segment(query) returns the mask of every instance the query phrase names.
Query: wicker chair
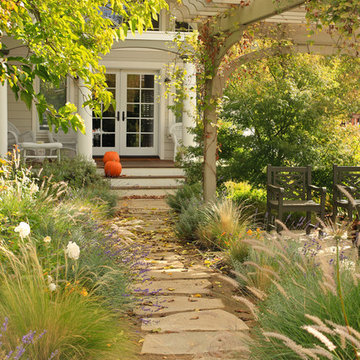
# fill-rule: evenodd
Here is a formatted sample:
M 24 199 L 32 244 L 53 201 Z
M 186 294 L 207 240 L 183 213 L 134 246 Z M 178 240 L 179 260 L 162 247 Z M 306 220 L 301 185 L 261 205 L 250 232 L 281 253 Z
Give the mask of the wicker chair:
M 58 133 L 48 132 L 48 137 L 49 143 L 60 143 L 63 145 L 62 150 L 69 151 L 73 153 L 73 155 L 77 155 L 77 147 L 76 134 L 72 131 L 70 129 L 68 133 L 64 133 L 64 131 L 60 129 L 59 129 Z
M 21 148 L 21 143 L 26 142 L 35 142 L 35 136 L 33 132 L 29 130 L 22 133 L 17 129 L 15 125 L 10 122 L 8 122 L 8 149 L 10 152 L 15 144 Z
M 176 157 L 178 150 L 180 147 L 182 139 L 182 130 L 183 124 L 181 123 L 175 123 L 170 127 L 169 131 L 170 135 L 173 140 L 174 144 L 174 162 L 176 159 Z

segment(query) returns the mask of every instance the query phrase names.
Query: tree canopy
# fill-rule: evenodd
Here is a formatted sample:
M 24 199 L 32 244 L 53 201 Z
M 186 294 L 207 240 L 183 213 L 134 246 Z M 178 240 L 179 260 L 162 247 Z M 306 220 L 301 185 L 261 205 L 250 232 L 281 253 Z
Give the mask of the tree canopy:
M 313 165 L 318 171 L 321 182 L 328 182 L 327 174 L 331 169 L 332 163 L 345 163 L 349 165 L 359 161 L 359 151 L 358 128 L 341 126 L 349 121 L 351 114 L 360 110 L 360 104 L 358 94 L 360 87 L 359 79 L 356 75 L 360 67 L 360 59 L 350 59 L 343 57 L 333 57 L 329 58 L 311 55 L 292 54 L 274 57 L 244 65 L 238 70 L 227 88 L 224 106 L 220 122 L 219 141 L 219 155 L 229 166 L 225 167 L 225 172 L 230 173 L 232 177 L 258 184 L 264 183 L 266 165 Z
M 34 82 L 36 77 L 42 80 L 57 85 L 66 76 L 83 79 L 86 86 L 91 89 L 91 96 L 84 104 L 90 106 L 96 111 L 100 109 L 100 102 L 107 108 L 113 100 L 110 93 L 106 91 L 105 72 L 104 67 L 99 65 L 99 61 L 102 56 L 109 52 L 114 41 L 119 40 L 124 40 L 128 31 L 142 31 L 152 26 L 151 18 L 156 18 L 161 9 L 167 6 L 165 0 L 81 0 L 77 1 L 65 0 L 2 0 L 0 4 L 0 82 L 7 80 L 16 97 L 22 99 L 29 107 L 34 103 L 41 117 L 46 112 L 49 125 L 57 128 L 61 127 L 66 131 L 69 126 L 76 130 L 85 131 L 82 120 L 76 112 L 76 105 L 68 103 L 57 111 L 54 107 L 47 103 L 43 95 L 35 91 Z M 23 52 L 18 56 L 18 48 L 24 48 Z M 112 16 L 105 17 L 105 12 Z

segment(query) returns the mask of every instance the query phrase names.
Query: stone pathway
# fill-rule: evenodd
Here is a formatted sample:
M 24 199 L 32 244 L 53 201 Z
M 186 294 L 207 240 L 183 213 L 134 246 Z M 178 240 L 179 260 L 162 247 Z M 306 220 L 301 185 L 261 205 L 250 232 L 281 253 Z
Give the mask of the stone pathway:
M 120 217 L 127 218 L 131 217 L 142 220 L 142 231 L 136 241 L 149 247 L 149 254 L 146 259 L 148 269 L 142 281 L 134 285 L 133 292 L 139 296 L 141 302 L 134 310 L 135 315 L 141 320 L 140 340 L 141 348 L 141 359 L 151 360 L 164 359 L 191 359 L 204 360 L 227 359 L 246 359 L 248 352 L 247 344 L 250 340 L 248 327 L 253 321 L 247 308 L 242 304 L 236 301 L 233 296 L 237 289 L 237 283 L 206 266 L 204 260 L 198 250 L 191 244 L 179 242 L 172 230 L 172 220 L 166 204 L 163 200 L 131 199 L 120 202 Z

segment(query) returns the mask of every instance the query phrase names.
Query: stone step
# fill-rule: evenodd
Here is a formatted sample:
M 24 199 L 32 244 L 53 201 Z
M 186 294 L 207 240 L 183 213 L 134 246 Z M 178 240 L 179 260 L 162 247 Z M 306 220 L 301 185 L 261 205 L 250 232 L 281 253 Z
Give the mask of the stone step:
M 193 280 L 189 279 L 187 280 L 173 280 L 165 281 L 167 280 L 153 281 L 146 281 L 143 283 L 134 285 L 133 291 L 137 293 L 148 294 L 187 294 L 206 294 L 210 293 L 210 289 L 211 283 L 206 279 L 195 279 Z
M 180 187 L 184 182 L 184 177 L 132 177 L 122 176 L 118 178 L 113 178 L 109 179 L 111 187 L 116 189 L 137 188 L 145 189 L 146 188 L 150 189 L 154 188 L 155 189 L 164 188 L 171 189 L 175 187 Z
M 179 168 L 171 167 L 173 168 L 149 168 L 146 167 L 142 168 L 123 168 L 121 174 L 121 175 L 126 176 L 149 176 L 147 177 L 156 176 L 185 176 L 183 169 Z M 104 169 L 99 167 L 98 166 L 97 171 L 100 175 L 104 175 Z
M 169 355 L 177 355 L 213 353 L 228 351 L 248 352 L 247 342 L 248 338 L 242 331 L 217 331 L 215 332 L 191 332 L 160 334 L 150 334 L 146 335 L 144 341 L 141 353 L 144 354 Z
M 197 331 L 248 331 L 249 329 L 245 323 L 234 315 L 221 309 L 216 309 L 214 310 L 210 310 L 189 312 L 185 312 L 169 315 L 165 317 L 148 319 L 143 319 L 142 330 L 145 331 L 151 331 L 159 333 L 170 332 Z
M 221 299 L 198 298 L 185 296 L 158 296 L 157 298 L 149 297 L 144 300 L 142 304 L 135 308 L 134 312 L 138 315 L 143 316 L 157 315 L 161 316 L 165 314 L 169 314 L 177 312 L 183 312 L 199 310 L 204 310 L 224 308 L 225 307 Z
M 119 198 L 128 197 L 137 197 L 141 198 L 152 197 L 164 197 L 170 194 L 175 194 L 178 188 L 174 188 L 169 188 L 171 189 L 166 188 L 154 189 L 155 188 L 149 189 L 136 188 L 118 189 L 112 189 L 112 190 Z
M 152 270 L 147 272 L 146 275 L 149 278 L 153 280 L 161 280 L 182 279 L 195 279 L 210 278 L 211 274 L 208 272 L 203 272 L 195 271 L 191 269 L 166 269 L 164 270 Z

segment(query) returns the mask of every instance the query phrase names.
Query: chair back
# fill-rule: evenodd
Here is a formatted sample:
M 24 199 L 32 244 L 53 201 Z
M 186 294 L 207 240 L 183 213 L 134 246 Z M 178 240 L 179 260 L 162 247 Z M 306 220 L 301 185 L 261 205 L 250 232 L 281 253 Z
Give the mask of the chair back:
M 10 122 L 8 122 L 8 130 L 14 133 L 18 136 L 20 135 L 20 133 L 18 129 L 17 129 L 15 125 Z
M 268 165 L 267 170 L 267 184 L 282 187 L 284 190 L 284 199 L 289 200 L 306 200 L 311 198 L 311 193 L 308 187 L 311 183 L 311 166 L 301 167 L 281 167 Z
M 76 149 L 77 140 L 76 135 L 76 134 L 73 130 L 69 129 L 70 130 L 66 133 L 61 129 L 59 129 L 57 133 L 48 131 L 48 136 L 49 142 L 57 142 L 61 143 L 65 146 L 64 147 Z
M 341 166 L 333 165 L 333 178 L 334 192 L 337 185 L 350 186 L 356 189 L 351 193 L 356 199 L 360 199 L 360 166 Z M 339 194 L 342 192 L 337 191 L 338 197 L 343 197 L 343 194 Z

